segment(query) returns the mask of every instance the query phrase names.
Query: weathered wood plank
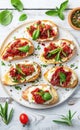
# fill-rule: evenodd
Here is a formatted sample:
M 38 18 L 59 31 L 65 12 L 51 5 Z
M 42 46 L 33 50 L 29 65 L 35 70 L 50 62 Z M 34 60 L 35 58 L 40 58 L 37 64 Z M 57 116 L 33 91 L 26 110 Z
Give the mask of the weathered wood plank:
M 30 0 L 32 1 L 29 0 L 25 1 L 27 0 L 22 0 L 23 3 L 25 8 L 34 8 L 32 9 L 37 8 L 42 8 L 40 9 L 44 8 L 42 9 L 49 8 L 56 8 L 56 6 L 59 6 L 61 2 L 65 1 L 63 0 L 54 0 L 56 1 L 52 0 Z M 0 0 L 0 8 L 13 8 L 11 5 L 10 0 L 5 1 L 7 0 Z M 69 6 L 67 7 L 72 8 L 79 6 L 78 7 L 80 6 L 80 0 L 76 0 L 72 1 L 74 0 L 69 0 Z

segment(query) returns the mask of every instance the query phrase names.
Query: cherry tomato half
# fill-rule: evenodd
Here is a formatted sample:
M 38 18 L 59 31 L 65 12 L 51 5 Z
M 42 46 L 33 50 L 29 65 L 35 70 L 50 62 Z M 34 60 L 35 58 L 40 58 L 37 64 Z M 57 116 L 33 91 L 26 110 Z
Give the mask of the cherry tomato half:
M 20 117 L 19 118 L 21 123 L 23 124 L 27 124 L 29 120 L 28 116 L 24 113 L 20 114 Z

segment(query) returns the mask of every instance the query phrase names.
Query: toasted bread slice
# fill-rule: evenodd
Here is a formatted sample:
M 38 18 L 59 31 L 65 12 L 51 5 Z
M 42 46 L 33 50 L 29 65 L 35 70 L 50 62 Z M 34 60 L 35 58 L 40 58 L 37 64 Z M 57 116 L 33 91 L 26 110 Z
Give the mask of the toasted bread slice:
M 75 72 L 70 68 L 66 66 L 62 66 L 65 71 L 67 72 L 71 72 L 72 75 L 71 76 L 70 82 L 65 86 L 64 85 L 59 83 L 58 85 L 54 85 L 57 86 L 65 88 L 73 88 L 77 86 L 78 82 L 78 78 Z M 52 76 L 55 72 L 56 70 L 60 68 L 60 66 L 57 66 L 53 68 L 44 73 L 44 76 L 47 81 L 52 84 L 51 82 L 52 78 Z M 56 82 L 57 79 L 58 78 L 54 78 Z M 67 80 L 67 75 L 66 78 Z M 66 82 L 65 80 L 64 83 Z M 58 73 L 58 75 L 59 75 L 59 74 Z M 63 74 L 63 76 L 64 76 L 64 75 Z
M 54 53 L 55 57 L 50 57 L 52 58 L 48 57 L 50 58 L 45 58 L 44 53 L 44 51 L 40 56 L 41 61 L 42 61 L 47 64 L 57 64 L 62 63 L 67 61 L 73 57 L 76 51 L 76 47 L 74 43 L 73 42 L 66 39 L 59 39 L 61 40 L 57 40 L 50 43 L 53 44 L 58 48 L 64 49 L 63 48 L 62 43 L 66 43 L 67 47 L 71 47 L 70 48 L 72 52 L 68 55 L 64 56 L 66 55 L 61 56 L 63 57 L 58 60 L 56 60 L 56 55 L 57 57 L 58 51 L 55 55 Z M 66 51 L 66 53 L 65 52 L 64 50 L 64 54 L 67 54 L 67 53 L 69 49 Z M 50 45 L 49 45 L 45 48 L 49 48 Z M 56 50 L 54 49 L 52 50 L 50 51 L 52 51 Z M 65 46 L 64 45 L 64 47 L 65 47 Z
M 40 20 L 38 21 L 36 21 L 32 23 L 28 26 L 26 31 L 24 32 L 26 32 L 28 37 L 34 40 L 33 38 L 33 34 L 31 30 L 31 32 L 32 34 L 29 33 L 29 29 L 31 25 L 31 27 L 34 26 L 34 27 L 40 22 L 41 24 L 48 25 L 52 28 L 52 29 L 54 33 L 53 37 L 52 35 L 51 37 L 49 33 L 48 32 L 48 37 L 45 38 L 44 34 L 42 37 L 44 38 L 42 38 L 40 37 L 41 33 L 41 32 L 40 28 L 42 27 L 37 26 L 34 31 L 38 29 L 40 30 L 40 32 L 38 38 L 34 39 L 39 42 L 47 41 L 51 41 L 58 36 L 58 28 L 56 24 L 49 20 Z M 44 29 L 45 31 L 45 28 Z M 49 30 L 49 29 L 48 28 L 48 30 Z
M 40 76 L 41 70 L 40 66 L 35 62 L 29 61 L 24 61 L 26 62 L 22 62 L 14 65 L 9 68 L 11 69 L 7 70 L 9 71 L 5 73 L 7 74 L 3 75 L 5 76 L 1 78 L 3 79 L 1 80 L 4 85 L 15 85 L 23 83 L 31 82 L 34 81 Z M 26 76 L 26 74 L 24 78 L 24 74 L 22 78 L 17 81 L 14 80 L 12 76 L 11 78 L 10 71 L 13 67 L 14 70 L 16 67 L 16 65 L 25 65 L 27 67 L 29 65 L 33 65 L 34 68 L 34 72 L 30 75 Z M 16 72 L 19 73 L 21 72 Z M 22 71 L 22 70 L 21 69 L 21 71 Z M 30 71 L 30 70 L 29 69 L 29 71 Z M 23 71 L 23 73 L 24 73 L 24 72 Z M 22 76 L 22 75 L 21 74 L 21 76 Z
M 1 58 L 6 61 L 10 61 L 14 60 L 21 59 L 30 55 L 34 52 L 34 47 L 31 41 L 25 38 L 18 38 L 12 41 L 8 44 L 7 45 L 5 48 L 2 48 L 1 53 Z M 24 47 L 27 46 L 29 47 L 24 49 L 28 49 L 26 50 L 20 50 L 21 47 Z
M 34 103 L 36 103 L 33 99 L 31 92 L 32 91 L 36 89 L 37 88 L 38 88 L 44 91 L 48 90 L 50 93 L 52 97 L 53 98 L 43 103 L 44 104 L 48 105 L 46 104 L 51 105 L 52 105 L 58 102 L 59 100 L 58 94 L 56 90 L 51 86 L 47 84 L 38 84 L 40 85 L 31 86 L 26 88 L 22 93 L 22 98 L 27 101 Z

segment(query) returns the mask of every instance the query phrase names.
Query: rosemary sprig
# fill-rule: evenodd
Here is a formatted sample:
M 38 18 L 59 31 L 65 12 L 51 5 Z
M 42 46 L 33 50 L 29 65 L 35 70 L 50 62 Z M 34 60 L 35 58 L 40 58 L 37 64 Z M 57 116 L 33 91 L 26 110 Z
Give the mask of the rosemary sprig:
M 65 116 L 66 115 L 61 115 L 61 120 L 53 120 L 53 122 L 58 123 L 65 124 L 69 126 L 72 126 L 72 122 L 73 116 L 74 116 L 76 112 L 72 113 L 71 110 L 69 110 L 67 115 Z
M 4 123 L 8 125 L 12 118 L 14 110 L 13 111 L 13 107 L 10 111 L 9 113 L 8 110 L 8 103 L 6 102 L 4 106 L 4 108 L 0 103 L 0 116 L 1 116 Z

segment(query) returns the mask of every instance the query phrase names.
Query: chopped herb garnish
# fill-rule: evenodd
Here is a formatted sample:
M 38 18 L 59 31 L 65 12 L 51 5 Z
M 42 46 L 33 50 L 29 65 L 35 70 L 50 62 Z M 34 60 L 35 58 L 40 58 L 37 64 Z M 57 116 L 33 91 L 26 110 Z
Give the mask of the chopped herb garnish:
M 19 47 L 18 50 L 26 53 L 29 51 L 30 47 L 29 45 L 25 45 L 27 46 Z
M 66 81 L 66 75 L 62 72 L 61 71 L 59 75 L 60 77 L 60 83 L 62 86 L 62 83 Z
M 39 44 L 38 44 L 37 48 L 34 49 L 39 50 L 41 49 L 41 48 Z
M 5 64 L 2 60 L 1 63 L 1 65 L 5 66 Z
M 59 65 L 59 66 L 63 66 L 61 62 Z
M 78 69 L 78 66 L 77 66 L 73 69 Z
M 71 68 L 75 67 L 75 64 L 74 63 L 70 65 Z
M 11 64 L 11 63 L 7 65 L 9 66 L 13 65 Z
M 20 90 L 21 90 L 21 87 L 19 86 L 15 86 L 15 89 Z
M 47 67 L 47 65 L 45 64 L 41 64 L 42 67 Z

